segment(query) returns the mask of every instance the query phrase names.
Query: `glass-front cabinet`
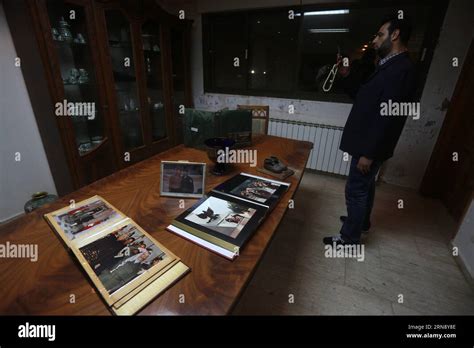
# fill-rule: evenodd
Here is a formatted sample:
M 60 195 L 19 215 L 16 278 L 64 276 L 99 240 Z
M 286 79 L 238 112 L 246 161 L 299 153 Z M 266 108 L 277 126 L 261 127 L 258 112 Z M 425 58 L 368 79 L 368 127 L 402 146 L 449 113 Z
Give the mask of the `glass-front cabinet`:
M 170 30 L 171 26 L 185 27 L 185 23 L 168 15 L 151 2 L 144 2 L 142 6 L 135 8 L 122 7 L 120 1 L 110 1 L 101 5 L 98 14 L 99 20 L 106 29 L 103 40 L 107 42 L 103 55 L 104 67 L 111 67 L 105 71 L 108 91 L 113 112 L 116 116 L 115 130 L 118 134 L 116 148 L 123 165 L 134 163 L 177 144 L 176 129 L 179 125 L 174 113 L 172 97 L 173 83 L 172 60 Z M 183 100 L 184 107 L 191 105 Z
M 189 70 L 189 42 L 185 39 L 191 23 L 164 11 L 152 0 L 132 1 L 120 0 L 33 0 L 29 4 L 39 43 L 51 93 L 54 115 L 51 119 L 58 127 L 70 170 L 76 188 L 83 186 L 124 167 L 167 149 L 178 143 L 180 129 L 179 110 L 191 106 Z

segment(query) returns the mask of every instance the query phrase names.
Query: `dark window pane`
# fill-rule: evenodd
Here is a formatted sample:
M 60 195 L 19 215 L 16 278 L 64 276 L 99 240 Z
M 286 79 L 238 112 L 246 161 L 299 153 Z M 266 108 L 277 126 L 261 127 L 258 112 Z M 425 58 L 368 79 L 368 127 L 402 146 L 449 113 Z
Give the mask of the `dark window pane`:
M 249 18 L 250 38 L 250 63 L 248 69 L 250 89 L 282 91 L 288 91 L 292 89 L 292 84 L 294 73 L 294 65 L 296 61 L 299 18 L 297 16 L 290 20 L 287 9 L 275 12 L 251 14 Z
M 214 82 L 214 87 L 219 88 L 246 89 L 246 75 L 245 77 L 246 63 L 245 58 L 247 45 L 245 18 L 245 14 L 220 15 L 212 21 L 211 32 L 212 43 L 210 47 L 210 56 L 211 58 L 210 65 L 212 77 L 211 78 Z M 239 67 L 234 65 L 234 58 L 239 58 Z

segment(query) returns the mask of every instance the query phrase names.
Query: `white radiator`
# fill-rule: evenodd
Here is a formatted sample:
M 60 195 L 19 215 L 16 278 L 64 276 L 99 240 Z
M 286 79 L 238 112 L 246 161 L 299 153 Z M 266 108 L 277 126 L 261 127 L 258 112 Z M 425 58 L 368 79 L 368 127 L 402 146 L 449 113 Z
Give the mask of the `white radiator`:
M 318 171 L 348 176 L 349 168 L 351 158 L 348 154 L 347 162 L 343 160 L 343 153 L 339 148 L 343 127 L 339 127 L 298 121 L 270 118 L 269 121 L 268 134 L 281 137 L 312 142 L 313 146 L 306 168 L 313 169 Z

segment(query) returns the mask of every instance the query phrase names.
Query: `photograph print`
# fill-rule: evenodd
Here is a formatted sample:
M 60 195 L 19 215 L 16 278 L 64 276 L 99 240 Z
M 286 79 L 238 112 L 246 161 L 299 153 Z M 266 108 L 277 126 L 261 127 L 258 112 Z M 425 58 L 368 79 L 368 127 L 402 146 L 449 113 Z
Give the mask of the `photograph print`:
M 79 249 L 82 254 L 107 291 L 111 294 L 128 284 L 131 281 L 144 273 L 152 267 L 163 261 L 167 256 L 162 250 L 138 229 L 132 224 L 128 224 L 111 233 Z
M 244 181 L 234 189 L 230 191 L 231 194 L 262 203 L 265 203 L 278 189 L 281 185 L 276 183 L 256 178 L 249 178 Z
M 232 202 L 211 196 L 190 213 L 186 218 L 184 219 L 199 225 L 211 230 L 236 239 L 240 233 L 256 211 L 255 209 L 246 207 L 240 204 Z
M 161 171 L 161 194 L 169 196 L 192 197 L 202 197 L 205 186 L 205 173 L 206 167 L 205 163 L 168 162 L 163 160 Z
M 86 232 L 90 232 L 91 230 L 103 225 L 120 219 L 121 215 L 104 201 L 100 199 L 96 199 L 88 203 L 84 204 L 60 214 L 54 216 L 54 219 L 70 240 L 73 240 L 80 236 Z

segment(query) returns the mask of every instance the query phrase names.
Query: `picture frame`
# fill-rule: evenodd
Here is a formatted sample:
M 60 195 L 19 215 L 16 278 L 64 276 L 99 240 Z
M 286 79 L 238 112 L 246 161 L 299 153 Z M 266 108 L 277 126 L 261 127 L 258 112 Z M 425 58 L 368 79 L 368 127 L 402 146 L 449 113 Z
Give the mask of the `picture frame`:
M 200 162 L 178 161 L 161 161 L 160 182 L 160 196 L 193 198 L 202 198 L 206 189 L 206 176 L 207 164 Z

